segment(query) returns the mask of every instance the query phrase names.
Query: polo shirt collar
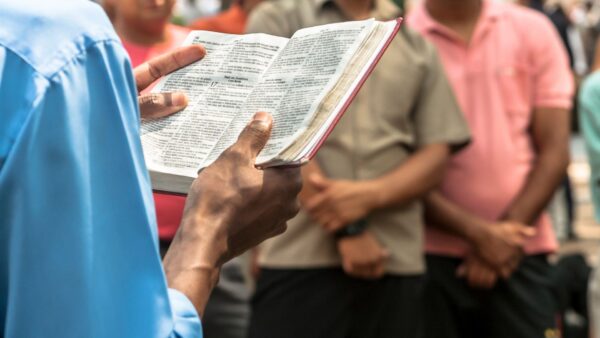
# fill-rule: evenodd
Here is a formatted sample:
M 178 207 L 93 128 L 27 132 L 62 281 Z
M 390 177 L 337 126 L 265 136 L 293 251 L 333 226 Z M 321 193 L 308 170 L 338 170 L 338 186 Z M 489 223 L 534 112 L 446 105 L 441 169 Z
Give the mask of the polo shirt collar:
M 394 3 L 390 0 L 374 0 L 375 7 L 371 12 L 371 16 L 378 20 L 390 20 L 395 19 L 402 15 L 401 9 Z M 334 0 L 313 0 L 316 10 L 319 11 L 323 9 L 327 6 L 337 6 Z
M 419 5 L 417 5 L 411 18 L 415 24 L 423 28 L 424 31 L 440 33 L 446 35 L 455 36 L 455 34 L 449 29 L 432 18 L 426 8 L 423 0 Z M 502 6 L 493 0 L 482 0 L 482 10 L 477 24 L 476 31 L 486 30 L 489 25 L 497 20 L 502 15 Z M 476 35 L 480 35 L 475 32 L 474 39 Z

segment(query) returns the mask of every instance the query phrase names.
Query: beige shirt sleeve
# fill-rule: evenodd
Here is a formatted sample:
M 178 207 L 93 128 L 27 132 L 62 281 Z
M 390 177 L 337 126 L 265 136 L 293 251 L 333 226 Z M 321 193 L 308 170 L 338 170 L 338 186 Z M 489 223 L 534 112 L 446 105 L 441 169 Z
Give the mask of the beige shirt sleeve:
M 428 43 L 424 42 L 424 53 L 428 67 L 422 86 L 418 95 L 414 117 L 416 128 L 416 142 L 418 146 L 436 143 L 446 143 L 452 146 L 452 149 L 456 151 L 469 143 L 470 139 L 470 132 L 467 123 L 454 95 L 436 51 L 434 47 Z

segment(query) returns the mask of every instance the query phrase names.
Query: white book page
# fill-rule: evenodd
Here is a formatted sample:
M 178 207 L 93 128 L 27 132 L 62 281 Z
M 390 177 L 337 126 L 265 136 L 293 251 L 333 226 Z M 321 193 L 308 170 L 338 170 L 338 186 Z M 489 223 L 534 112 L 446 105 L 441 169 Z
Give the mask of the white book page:
M 201 44 L 208 50 L 205 58 L 166 77 L 155 87 L 154 92 L 184 92 L 188 95 L 189 105 L 185 110 L 166 118 L 142 122 L 141 135 L 145 158 L 150 170 L 182 176 L 196 177 L 198 169 L 242 107 L 263 73 L 271 64 L 280 50 L 286 45 L 288 39 L 261 34 L 241 35 L 232 35 L 201 31 L 194 31 L 188 37 L 184 45 Z
M 274 119 L 274 126 L 271 138 L 257 160 L 258 165 L 275 157 L 293 141 L 295 137 L 304 131 L 323 98 L 340 77 L 345 67 L 373 26 L 375 21 L 370 20 L 332 24 L 300 30 L 292 37 L 249 96 L 247 102 L 243 105 L 239 116 L 232 123 L 203 165 L 206 166 L 213 162 L 224 150 L 232 144 L 255 112 L 264 111 L 271 113 Z

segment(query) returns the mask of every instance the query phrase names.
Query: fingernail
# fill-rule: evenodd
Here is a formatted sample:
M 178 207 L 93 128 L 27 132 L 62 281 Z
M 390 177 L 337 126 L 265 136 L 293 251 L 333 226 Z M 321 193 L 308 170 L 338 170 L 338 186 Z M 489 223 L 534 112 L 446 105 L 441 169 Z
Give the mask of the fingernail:
M 172 102 L 174 106 L 187 106 L 188 102 L 187 97 L 184 93 L 174 93 L 172 96 Z
M 262 130 L 266 130 L 270 127 L 271 119 L 271 115 L 265 112 L 259 112 L 254 115 L 253 119 L 253 123 L 255 123 L 257 127 L 261 128 Z
M 198 57 L 204 57 L 206 54 L 206 49 L 201 45 L 195 45 L 197 53 L 198 52 Z
M 269 123 L 271 119 L 271 115 L 265 112 L 259 112 L 255 114 L 253 118 L 254 121 L 258 121 L 266 123 Z

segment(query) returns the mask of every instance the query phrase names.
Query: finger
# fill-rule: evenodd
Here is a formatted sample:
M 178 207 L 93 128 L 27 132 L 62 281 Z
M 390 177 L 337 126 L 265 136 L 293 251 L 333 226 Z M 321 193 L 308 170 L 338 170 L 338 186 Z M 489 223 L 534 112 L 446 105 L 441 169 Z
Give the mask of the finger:
M 365 265 L 354 265 L 353 268 L 353 273 L 354 273 L 356 277 L 364 279 L 373 279 L 374 275 L 372 271 L 372 265 L 368 264 L 363 264 Z
M 391 255 L 391 254 L 388 249 L 383 248 L 382 250 L 381 248 L 380 256 L 382 260 L 382 262 L 388 259 Z
M 482 288 L 488 289 L 492 287 L 495 283 L 496 277 L 492 270 L 483 267 L 477 266 L 472 270 L 473 272 L 472 280 L 475 286 Z
M 312 185 L 318 190 L 322 190 L 327 189 L 330 185 L 330 181 L 321 175 L 316 173 L 314 173 L 310 175 L 309 180 Z
M 257 156 L 267 143 L 271 133 L 273 121 L 270 114 L 263 112 L 259 112 L 254 115 L 253 119 L 249 122 L 245 128 L 240 134 L 236 143 L 232 147 L 237 150 L 246 157 L 247 160 L 252 164 L 254 164 Z
M 482 279 L 482 277 L 479 270 L 478 270 L 474 268 L 469 270 L 469 272 L 467 276 L 468 285 L 474 288 L 484 288 L 484 283 Z
M 501 275 L 503 279 L 509 279 L 517 268 L 520 262 L 520 258 L 512 258 L 506 265 L 502 267 L 501 271 Z
M 499 274 L 502 279 L 508 279 L 512 273 L 514 264 L 511 263 L 513 262 L 508 262 L 508 263 L 496 268 L 496 272 Z
M 498 276 L 494 273 L 493 273 L 489 275 L 489 279 L 486 281 L 485 288 L 490 289 L 494 288 L 495 284 L 496 285 L 498 278 Z
M 356 266 L 352 261 L 348 260 L 344 260 L 342 263 L 343 268 L 347 275 L 354 277 L 360 277 Z
M 329 195 L 325 192 L 321 192 L 308 199 L 304 206 L 309 213 L 317 213 L 324 209 L 329 209 L 327 208 L 326 207 L 326 203 L 324 203 L 329 197 Z
M 186 95 L 182 93 L 154 93 L 152 94 L 145 94 L 138 97 L 138 100 L 140 108 L 141 117 L 145 119 L 153 119 L 162 117 L 173 114 L 182 110 L 187 106 L 188 102 Z
M 343 259 L 345 260 L 342 260 L 342 265 L 343 269 L 348 275 L 352 275 L 353 271 L 353 267 L 351 262 L 347 260 Z
M 468 268 L 466 263 L 462 263 L 457 269 L 456 271 L 456 275 L 458 278 L 462 278 L 466 277 L 468 272 Z
M 536 229 L 531 227 L 524 227 L 520 229 L 520 233 L 524 236 L 530 238 L 535 236 L 536 234 Z
M 513 270 L 514 271 L 512 267 L 508 266 L 503 266 L 500 270 L 499 272 L 502 278 L 506 280 L 509 279 L 512 274 Z
M 344 223 L 340 220 L 336 218 L 334 218 L 334 219 L 330 221 L 325 225 L 325 229 L 329 231 L 330 232 L 334 232 L 340 229 L 344 226 Z
M 507 240 L 510 240 L 512 245 L 519 246 L 519 247 L 524 245 L 526 242 L 526 238 L 520 234 L 514 234 L 516 235 L 507 238 Z
M 329 226 L 334 219 L 335 217 L 333 214 L 329 213 L 321 213 L 323 214 L 314 215 L 313 217 L 324 229 L 329 230 Z
M 375 255 L 367 257 L 360 261 L 355 262 L 354 269 L 364 278 L 370 279 L 374 279 L 378 278 L 384 274 L 384 260 L 375 254 Z
M 477 268 L 473 266 L 469 266 L 467 270 L 466 271 L 466 275 L 465 277 L 468 283 L 471 287 L 479 287 L 481 283 L 480 281 L 479 272 Z
M 481 285 L 481 270 L 477 264 L 473 263 L 469 263 L 467 267 L 466 276 L 467 280 L 471 286 L 478 287 Z
M 135 68 L 134 71 L 135 80 L 137 85 L 138 92 L 140 92 L 161 77 L 201 59 L 206 55 L 206 50 L 201 45 L 194 45 L 192 46 L 181 47 L 173 51 L 152 59 Z
M 377 279 L 381 278 L 384 276 L 385 272 L 385 267 L 383 263 L 381 263 L 373 266 L 371 273 L 372 278 Z

